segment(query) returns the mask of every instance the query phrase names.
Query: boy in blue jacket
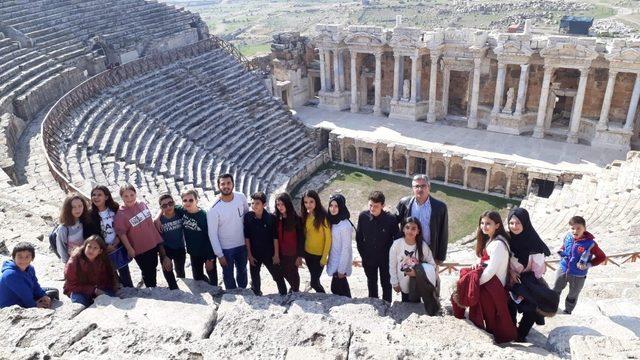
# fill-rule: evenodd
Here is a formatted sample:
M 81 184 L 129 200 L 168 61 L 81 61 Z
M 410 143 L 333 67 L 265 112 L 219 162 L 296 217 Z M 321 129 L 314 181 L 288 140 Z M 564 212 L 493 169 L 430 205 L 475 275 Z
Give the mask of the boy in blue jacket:
M 586 222 L 584 218 L 579 216 L 574 216 L 569 220 L 570 232 L 564 237 L 563 244 L 557 252 L 561 256 L 559 267 L 556 274 L 555 284 L 553 289 L 556 293 L 560 294 L 567 284 L 569 285 L 569 292 L 565 300 L 565 308 L 564 313 L 571 314 L 576 305 L 578 297 L 585 283 L 588 270 L 593 266 L 599 265 L 606 260 L 606 255 L 598 246 L 594 239 L 594 236 L 586 230 Z
M 5 261 L 2 267 L 2 272 L 0 278 L 0 308 L 8 307 L 14 305 L 18 305 L 25 308 L 51 308 L 51 299 L 46 294 L 39 284 L 36 276 L 34 267 L 30 265 L 35 256 L 35 249 L 32 244 L 25 242 L 20 242 L 13 248 L 12 255 L 12 260 Z

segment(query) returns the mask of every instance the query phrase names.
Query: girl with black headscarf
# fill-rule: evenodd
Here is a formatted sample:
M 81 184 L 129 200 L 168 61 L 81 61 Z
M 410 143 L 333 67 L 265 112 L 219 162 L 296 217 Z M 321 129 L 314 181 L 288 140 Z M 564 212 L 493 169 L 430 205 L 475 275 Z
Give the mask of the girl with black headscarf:
M 353 226 L 350 221 L 350 213 L 346 206 L 346 200 L 341 194 L 334 194 L 329 198 L 328 213 L 328 219 L 331 226 L 332 240 L 329 257 L 326 269 L 328 275 L 332 277 L 331 288 L 331 292 L 336 295 L 351 297 L 349 284 L 346 278 L 351 274 L 352 256 L 352 238 Z
M 542 277 L 546 269 L 545 258 L 551 254 L 549 249 L 532 226 L 528 210 L 521 208 L 515 208 L 508 214 L 508 222 L 510 235 L 509 246 L 513 254 L 523 266 L 524 270 L 520 274 L 520 281 L 512 287 L 510 292 L 512 300 L 509 305 L 512 318 L 518 327 L 518 341 L 525 342 L 528 334 L 534 323 L 544 325 L 544 316 L 553 316 L 557 310 L 559 298 L 548 286 Z M 521 322 L 517 324 L 517 312 L 524 313 Z

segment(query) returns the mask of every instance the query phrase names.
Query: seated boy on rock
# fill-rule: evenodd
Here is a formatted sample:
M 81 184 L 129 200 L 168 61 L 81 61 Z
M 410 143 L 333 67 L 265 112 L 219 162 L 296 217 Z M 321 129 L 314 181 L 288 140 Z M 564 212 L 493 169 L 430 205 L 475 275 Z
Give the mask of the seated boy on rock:
M 13 248 L 12 255 L 12 260 L 8 260 L 3 263 L 2 270 L 0 277 L 0 308 L 8 307 L 14 305 L 18 305 L 25 308 L 51 308 L 51 299 L 46 293 L 44 289 L 39 285 L 34 268 L 31 264 L 35 256 L 35 249 L 32 244 L 25 242 L 20 242 Z

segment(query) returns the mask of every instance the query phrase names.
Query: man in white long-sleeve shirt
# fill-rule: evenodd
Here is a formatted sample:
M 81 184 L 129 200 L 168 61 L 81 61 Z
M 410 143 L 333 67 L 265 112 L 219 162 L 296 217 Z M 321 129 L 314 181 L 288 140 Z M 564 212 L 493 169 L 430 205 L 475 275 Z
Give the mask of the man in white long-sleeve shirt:
M 223 279 L 226 289 L 247 288 L 247 254 L 243 229 L 243 218 L 248 209 L 248 203 L 244 194 L 234 191 L 234 182 L 231 174 L 222 174 L 216 182 L 221 193 L 207 213 L 207 220 L 209 237 L 215 254 L 218 258 L 223 271 Z M 236 273 L 234 277 L 234 266 Z

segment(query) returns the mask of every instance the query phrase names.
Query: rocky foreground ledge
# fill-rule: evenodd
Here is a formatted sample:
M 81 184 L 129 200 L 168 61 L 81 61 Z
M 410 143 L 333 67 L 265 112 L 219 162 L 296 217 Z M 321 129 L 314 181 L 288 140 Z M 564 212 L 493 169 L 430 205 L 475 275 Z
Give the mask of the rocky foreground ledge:
M 602 333 L 591 328 L 583 335 L 573 336 L 590 318 L 578 315 L 570 321 L 577 321 L 574 327 L 557 327 L 549 333 L 546 342 L 537 345 L 513 344 L 506 346 L 496 346 L 489 335 L 471 324 L 448 315 L 446 302 L 443 316 L 427 317 L 420 305 L 395 302 L 391 305 L 376 299 L 350 299 L 330 295 L 303 293 L 285 296 L 256 297 L 246 290 L 223 292 L 220 288 L 188 280 L 180 282 L 182 292 L 163 289 L 124 289 L 117 298 L 100 296 L 94 305 L 85 309 L 81 304 L 59 303 L 55 310 L 11 308 L 0 309 L 0 358 L 21 359 L 56 359 L 60 358 L 107 359 L 252 359 L 256 358 L 299 359 L 359 359 L 452 358 L 521 359 L 570 357 L 583 359 L 620 358 L 638 358 L 640 354 L 639 327 L 633 331 L 598 316 L 590 316 Z M 639 309 L 637 300 L 630 300 L 621 310 L 634 313 L 628 306 Z M 566 321 L 572 318 L 558 315 L 551 320 Z M 613 312 L 619 304 L 609 304 Z

